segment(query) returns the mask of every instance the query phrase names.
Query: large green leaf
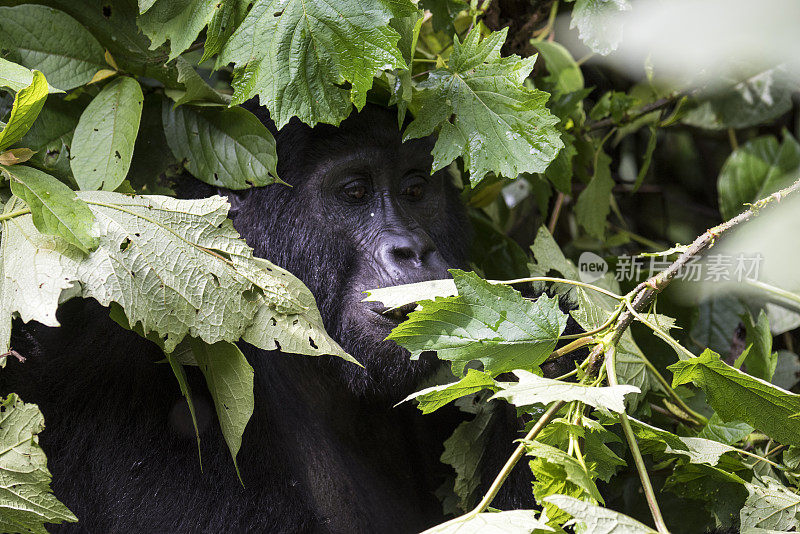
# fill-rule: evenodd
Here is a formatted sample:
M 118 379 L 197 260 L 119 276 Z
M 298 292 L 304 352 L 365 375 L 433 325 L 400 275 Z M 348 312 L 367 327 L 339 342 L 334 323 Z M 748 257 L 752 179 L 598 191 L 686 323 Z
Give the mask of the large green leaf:
M 600 409 L 621 413 L 625 411 L 624 398 L 626 394 L 640 392 L 637 387 L 629 385 L 621 385 L 602 387 L 592 387 L 545 378 L 526 371 L 516 370 L 512 372 L 517 376 L 519 382 L 499 382 L 495 384 L 501 388 L 492 398 L 501 398 L 514 405 L 520 407 L 530 406 L 536 404 L 546 405 L 559 400 L 567 402 L 578 401 Z
M 16 165 L 1 169 L 10 180 L 12 193 L 25 201 L 31 211 L 34 225 L 41 233 L 59 236 L 86 253 L 97 247 L 100 240 L 90 232 L 95 219 L 91 210 L 71 189 L 55 178 L 32 167 Z
M 71 167 L 76 181 L 82 190 L 114 190 L 120 185 L 127 175 L 141 118 L 144 98 L 140 85 L 136 80 L 126 77 L 120 77 L 105 86 L 87 107 L 81 116 L 73 137 Z
M 610 165 L 612 161 L 608 155 L 601 151 L 595 159 L 594 175 L 586 188 L 578 197 L 575 207 L 575 212 L 578 222 L 586 231 L 589 235 L 601 240 L 605 234 L 606 224 L 606 219 L 611 210 L 611 193 L 614 185 L 614 181 L 611 176 Z
M 104 59 L 104 49 L 91 34 L 73 18 L 61 11 L 40 5 L 25 4 L 13 7 L 0 7 L 0 54 L 7 60 L 41 71 L 54 86 L 65 91 L 88 83 L 97 71 L 108 67 Z
M 15 96 L 11 112 L 6 124 L 0 132 L 0 151 L 4 150 L 20 140 L 30 128 L 39 114 L 47 98 L 48 92 L 48 84 L 43 74 L 38 71 L 34 71 L 30 85 L 18 91 Z
M 673 387 L 688 382 L 693 382 L 703 389 L 710 404 L 724 421 L 736 420 L 745 422 L 780 442 L 790 445 L 800 445 L 800 420 L 797 416 L 800 411 L 800 396 L 789 392 L 760 379 L 748 375 L 724 363 L 715 352 L 706 349 L 700 356 L 677 362 L 669 367 L 673 374 Z
M 38 435 L 44 428 L 44 418 L 36 405 L 23 403 L 15 394 L 9 394 L 0 405 L 0 416 L 2 420 L 0 427 L 0 531 L 42 534 L 48 533 L 43 523 L 77 522 L 77 518 L 51 493 L 50 487 L 51 475 L 47 467 L 47 460 L 44 452 L 38 442 Z
M 221 9 L 222 2 L 203 0 L 159 0 L 149 6 L 146 10 L 142 11 L 138 19 L 138 23 L 143 33 L 151 39 L 151 49 L 155 49 L 169 40 L 170 44 L 169 60 L 176 58 L 192 44 L 200 32 L 208 23 L 216 11 Z
M 441 457 L 442 462 L 451 466 L 456 474 L 453 490 L 459 500 L 458 506 L 465 511 L 471 509 L 475 502 L 475 496 L 477 489 L 481 482 L 481 469 L 487 443 L 490 433 L 492 414 L 490 408 L 484 405 L 479 408 L 475 417 L 471 420 L 460 423 L 449 438 L 444 442 L 444 450 Z
M 533 461 L 538 463 L 538 472 L 545 468 L 552 477 L 559 480 L 571 482 L 596 501 L 604 502 L 594 481 L 595 473 L 588 471 L 586 467 L 573 456 L 555 447 L 536 441 L 523 441 L 528 454 L 537 458 Z M 546 466 L 541 464 L 551 464 Z
M 722 168 L 718 180 L 719 205 L 723 218 L 728 219 L 745 210 L 745 204 L 754 202 L 792 183 L 800 177 L 800 145 L 789 132 L 784 132 L 784 138 L 780 145 L 774 136 L 759 137 L 747 142 L 730 154 Z
M 396 327 L 388 337 L 411 351 L 413 358 L 417 358 L 422 352 L 436 350 L 440 359 L 452 361 L 453 374 L 462 375 L 466 364 L 473 360 L 482 361 L 485 372 L 493 375 L 516 369 L 535 369 L 549 356 L 566 324 L 567 317 L 559 309 L 557 299 L 543 295 L 534 302 L 525 299 L 515 290 L 507 286 L 490 284 L 473 273 L 451 270 L 459 295 L 420 303 L 422 309 L 411 313 L 408 320 Z
M 552 495 L 545 498 L 545 501 L 558 507 L 573 516 L 582 528 L 581 532 L 596 534 L 656 534 L 655 530 L 633 519 L 618 512 L 611 510 L 565 495 Z
M 0 58 L 0 87 L 7 87 L 16 93 L 32 84 L 34 72 L 30 69 L 7 60 Z M 58 89 L 48 85 L 49 93 L 63 92 Z
M 275 141 L 268 129 L 250 112 L 241 108 L 220 109 L 183 106 L 173 110 L 165 103 L 162 114 L 163 123 L 168 144 L 176 158 L 183 161 L 189 172 L 199 179 L 209 184 L 230 189 L 240 189 L 271 184 L 277 181 L 277 158 Z
M 247 13 L 249 7 L 253 2 L 253 0 L 221 0 L 220 4 L 213 14 L 211 19 L 208 24 L 204 46 L 204 52 L 200 62 L 201 63 L 220 52 L 227 41 L 242 22 Z
M 544 171 L 564 145 L 555 126 L 559 120 L 546 109 L 547 93 L 525 87 L 524 82 L 532 70 L 536 57 L 521 59 L 516 56 L 501 58 L 500 49 L 505 41 L 507 29 L 494 33 L 481 41 L 479 29 L 473 29 L 462 42 L 456 39 L 447 67 L 433 70 L 426 80 L 419 84 L 421 91 L 414 96 L 421 108 L 405 132 L 405 139 L 421 137 L 431 134 L 436 128 L 440 128 L 439 136 L 433 150 L 433 171 L 442 168 L 462 155 L 474 186 L 489 172 L 512 178 L 523 172 L 537 173 Z
M 217 64 L 236 63 L 233 103 L 241 103 L 255 95 L 270 109 L 271 117 L 280 129 L 293 115 L 311 125 L 321 122 L 338 125 L 350 112 L 352 102 L 359 110 L 365 105 L 367 92 L 372 86 L 374 76 L 381 71 L 406 68 L 405 61 L 397 45 L 400 35 L 388 25 L 392 18 L 413 13 L 416 9 L 411 0 L 340 0 L 334 3 L 321 0 L 257 0 L 243 22 L 222 49 Z
M 354 361 L 327 335 L 310 291 L 295 277 L 264 260 L 253 258 L 251 249 L 241 240 L 227 217 L 228 205 L 222 196 L 190 201 L 156 196 L 135 197 L 113 192 L 78 192 L 78 197 L 88 204 L 97 220 L 92 233 L 100 239 L 98 248 L 86 256 L 60 238 L 38 233 L 29 214 L 2 220 L 0 299 L 0 353 L 7 352 L 13 316 L 58 327 L 55 314 L 58 303 L 72 296 L 93 297 L 105 306 L 116 301 L 124 310 L 130 325 L 141 323 L 142 333 L 156 332 L 162 339 L 165 351 L 170 353 L 187 334 L 211 344 L 221 341 L 235 342 L 244 335 L 248 342 L 268 350 L 276 349 L 276 341 L 288 352 L 313 355 L 332 354 Z M 24 207 L 22 201 L 13 196 L 4 209 L 5 216 Z
M 197 363 L 204 375 L 210 392 L 214 400 L 216 411 L 223 435 L 227 443 L 238 473 L 236 457 L 241 446 L 242 435 L 254 409 L 253 386 L 254 372 L 241 351 L 235 344 L 223 341 L 208 345 L 194 338 L 190 338 L 191 350 Z
M 555 530 L 547 526 L 546 522 L 537 517 L 537 512 L 532 510 L 511 510 L 498 512 L 486 512 L 473 515 L 465 515 L 424 531 L 422 534 L 530 534 L 539 530 L 549 532 Z

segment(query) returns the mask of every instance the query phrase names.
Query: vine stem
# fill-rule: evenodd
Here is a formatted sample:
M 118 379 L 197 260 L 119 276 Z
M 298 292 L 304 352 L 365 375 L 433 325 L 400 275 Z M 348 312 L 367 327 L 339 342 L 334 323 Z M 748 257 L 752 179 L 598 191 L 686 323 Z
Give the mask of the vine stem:
M 619 301 L 623 301 L 624 297 L 603 288 L 590 284 L 568 279 L 553 277 L 526 277 L 528 278 L 523 278 L 507 280 L 488 280 L 486 281 L 492 284 L 498 284 L 511 285 L 519 283 L 532 282 L 551 282 L 562 283 L 587 288 L 604 294 Z
M 482 499 L 475 508 L 466 514 L 446 522 L 441 526 L 457 523 L 476 516 L 487 509 L 495 497 L 515 466 L 523 455 L 526 449 L 525 444 L 521 443 L 507 461 L 491 485 Z M 531 441 L 535 439 L 541 431 L 553 418 L 563 405 L 567 404 L 563 401 L 556 401 L 539 419 L 533 427 L 523 439 L 523 441 Z
M 30 209 L 25 208 L 4 214 L 0 214 L 0 221 L 11 219 L 16 217 L 30 213 Z
M 670 534 L 664 521 L 642 456 L 636 440 L 629 420 L 627 414 L 623 411 L 619 416 L 620 422 L 634 460 L 649 508 L 658 532 L 664 534 Z M 614 386 L 619 385 L 615 367 L 616 353 L 616 349 L 615 344 L 610 344 L 605 347 L 605 362 L 609 385 Z

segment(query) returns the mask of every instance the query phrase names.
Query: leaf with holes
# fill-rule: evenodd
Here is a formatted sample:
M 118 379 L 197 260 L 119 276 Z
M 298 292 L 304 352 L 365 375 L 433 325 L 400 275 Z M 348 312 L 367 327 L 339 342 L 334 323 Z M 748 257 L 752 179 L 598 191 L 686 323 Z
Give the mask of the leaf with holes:
M 439 129 L 439 135 L 433 150 L 433 171 L 443 168 L 459 156 L 463 156 L 472 184 L 477 185 L 489 171 L 512 179 L 522 172 L 542 173 L 564 145 L 555 126 L 560 121 L 545 108 L 549 94 L 525 86 L 524 82 L 532 70 L 536 57 L 521 59 L 515 56 L 501 58 L 500 49 L 505 41 L 507 29 L 492 34 L 481 41 L 479 29 L 473 29 L 461 42 L 456 38 L 447 66 L 433 70 L 426 80 L 417 85 L 422 90 L 415 95 L 415 103 L 420 109 L 405 131 L 405 139 L 424 137 Z
M 139 83 L 132 78 L 120 77 L 105 86 L 86 108 L 81 116 L 73 136 L 71 168 L 78 184 L 82 190 L 92 190 L 101 189 L 110 191 L 116 189 L 126 177 L 131 161 L 142 112 L 144 97 Z

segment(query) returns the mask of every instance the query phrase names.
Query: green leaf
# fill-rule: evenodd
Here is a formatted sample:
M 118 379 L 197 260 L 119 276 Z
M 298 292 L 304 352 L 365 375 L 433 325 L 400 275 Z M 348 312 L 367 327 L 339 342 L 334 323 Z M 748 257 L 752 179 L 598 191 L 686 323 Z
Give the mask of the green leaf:
M 723 454 L 737 451 L 733 446 L 716 441 L 699 437 L 682 437 L 630 417 L 636 437 L 643 443 L 643 451 L 648 452 L 656 452 L 686 457 L 692 463 L 714 466 L 718 464 Z
M 577 28 L 581 39 L 593 52 L 604 55 L 608 54 L 617 48 L 622 39 L 622 25 L 618 13 L 631 9 L 630 0 L 576 0 L 572 13 L 570 28 Z
M 148 10 L 154 5 L 157 0 L 138 0 L 139 12 L 140 13 L 144 13 Z
M 472 420 L 461 422 L 451 436 L 444 443 L 444 451 L 441 457 L 441 462 L 452 466 L 456 473 L 456 477 L 453 490 L 459 499 L 459 507 L 465 511 L 471 509 L 475 500 L 475 493 L 481 482 L 481 468 L 489 432 L 492 415 L 491 410 L 483 405 Z
M 800 522 L 800 496 L 794 491 L 784 486 L 778 481 L 769 477 L 765 477 L 765 486 L 749 483 L 745 485 L 749 494 L 740 513 L 741 529 L 758 528 L 786 531 L 797 527 Z
M 142 31 L 151 41 L 150 49 L 155 49 L 169 40 L 169 60 L 173 60 L 190 46 L 204 27 L 208 24 L 215 12 L 221 8 L 221 2 L 202 0 L 160 0 L 145 11 L 141 11 L 138 20 L 138 24 Z
M 433 150 L 434 159 L 432 171 L 443 168 L 462 155 L 472 184 L 477 185 L 489 171 L 512 179 L 522 172 L 542 173 L 564 145 L 555 126 L 559 120 L 546 109 L 547 93 L 526 87 L 524 83 L 532 69 L 537 57 L 522 59 L 516 56 L 501 58 L 500 49 L 505 41 L 507 29 L 492 34 L 481 41 L 480 32 L 476 27 L 465 37 L 463 43 L 455 38 L 453 51 L 446 68 L 439 68 L 431 72 L 426 80 L 418 85 L 422 91 L 414 96 L 420 109 L 414 120 L 405 130 L 404 139 L 424 137 L 440 127 L 439 135 Z
M 559 449 L 536 441 L 523 441 L 528 455 L 536 457 L 538 461 L 550 464 L 549 469 L 550 473 L 554 473 L 553 468 L 559 473 L 554 478 L 568 481 L 579 487 L 588 495 L 595 500 L 602 503 L 603 499 L 598 490 L 593 479 L 593 473 L 587 472 L 586 468 L 574 457 Z
M 104 49 L 92 35 L 79 23 L 64 12 L 40 5 L 24 4 L 13 7 L 0 7 L 0 48 L 5 59 L 42 72 L 50 83 L 63 90 L 68 90 L 88 83 L 97 71 L 108 67 L 104 58 Z
M 68 187 L 53 177 L 32 167 L 22 166 L 1 169 L 10 180 L 12 193 L 25 201 L 31 211 L 34 225 L 41 233 L 58 236 L 86 253 L 96 248 L 99 243 L 99 239 L 90 232 L 96 219 L 88 206 Z
M 432 18 L 432 23 L 434 31 L 444 31 L 450 36 L 454 31 L 453 22 L 459 13 L 469 8 L 468 3 L 464 0 L 420 0 L 420 7 L 431 12 Z
M 242 436 L 254 409 L 253 384 L 254 371 L 241 351 L 235 344 L 223 341 L 208 345 L 192 337 L 190 342 L 193 355 L 205 377 L 208 387 L 213 399 L 223 435 L 229 448 L 238 475 L 239 470 L 236 458 L 241 445 Z
M 0 132 L 0 151 L 4 150 L 20 140 L 31 127 L 43 107 L 48 95 L 48 85 L 44 75 L 38 71 L 34 71 L 31 84 L 17 92 L 7 123 Z
M 178 71 L 178 76 L 177 81 L 185 86 L 185 91 L 175 100 L 175 107 L 183 104 L 196 102 L 210 104 L 227 105 L 228 101 L 219 93 L 209 86 L 195 70 L 189 62 L 182 57 L 178 57 L 176 61 L 176 67 Z
M 738 421 L 734 421 L 726 422 L 721 419 L 718 414 L 714 413 L 709 419 L 707 424 L 698 434 L 699 438 L 709 439 L 730 445 L 732 445 L 746 438 L 754 429 L 748 424 Z
M 186 401 L 192 421 L 195 432 L 198 450 L 198 458 L 202 469 L 202 459 L 200 441 L 200 433 L 198 427 L 195 409 L 188 380 L 183 366 L 174 355 L 166 352 L 165 356 L 178 382 L 180 390 Z M 112 307 L 112 310 L 116 309 L 121 311 L 121 307 Z M 128 328 L 129 325 L 122 325 Z M 124 314 L 121 316 L 124 318 Z
M 82 190 L 115 190 L 126 177 L 130 164 L 141 117 L 144 97 L 139 83 L 132 78 L 120 77 L 105 86 L 86 108 L 80 118 L 73 137 L 71 168 L 78 184 Z
M 202 63 L 216 54 L 220 52 L 227 41 L 245 18 L 249 7 L 253 2 L 253 0 L 221 0 L 220 4 L 213 14 L 206 31 L 206 37 L 204 45 L 204 53 L 199 63 Z
M 581 192 L 575 205 L 575 212 L 578 223 L 584 228 L 589 235 L 602 240 L 605 235 L 606 219 L 610 211 L 611 194 L 614 184 L 610 170 L 611 158 L 601 150 L 596 157 L 594 175 L 585 190 Z
M 668 367 L 673 373 L 673 387 L 692 381 L 706 392 L 707 400 L 724 421 L 736 420 L 745 422 L 762 431 L 777 441 L 790 445 L 800 445 L 800 418 L 795 417 L 800 411 L 800 397 L 757 378 L 752 377 L 722 362 L 714 351 L 706 349 L 700 356 L 678 362 Z
M 567 402 L 578 401 L 596 408 L 621 413 L 625 411 L 624 398 L 626 394 L 640 392 L 636 386 L 622 385 L 602 387 L 592 387 L 545 378 L 523 370 L 516 370 L 512 373 L 518 377 L 519 382 L 496 382 L 501 389 L 491 399 L 501 398 L 514 405 L 520 407 L 530 406 L 536 404 L 546 405 L 559 400 Z
M 217 67 L 231 62 L 235 63 L 233 104 L 241 103 L 255 95 L 259 95 L 261 103 L 267 106 L 278 128 L 283 127 L 293 115 L 311 126 L 319 122 L 337 125 L 350 113 L 352 102 L 359 110 L 365 105 L 367 91 L 372 87 L 374 75 L 381 71 L 408 68 L 397 45 L 400 35 L 389 26 L 390 19 L 416 12 L 416 6 L 409 0 L 340 0 L 333 4 L 320 0 L 257 0 L 243 22 L 224 46 L 217 61 Z
M 792 106 L 792 96 L 795 84 L 789 80 L 784 80 L 786 73 L 780 68 L 765 71 L 742 81 L 732 80 L 727 88 L 716 91 L 701 99 L 699 106 L 685 114 L 681 119 L 686 124 L 707 129 L 746 128 L 772 121 L 789 111 Z
M 424 531 L 422 534 L 530 534 L 535 531 L 554 531 L 545 522 L 537 517 L 537 512 L 532 510 L 512 510 L 499 512 L 486 512 L 473 515 L 465 515 Z
M 573 516 L 585 532 L 595 534 L 656 534 L 655 530 L 627 516 L 615 511 L 564 495 L 552 495 L 543 499 L 549 503 L 555 505 Z
M 2 422 L 0 428 L 0 531 L 47 534 L 44 523 L 78 522 L 76 516 L 55 498 L 50 489 L 51 475 L 47 467 L 47 460 L 44 452 L 38 442 L 38 435 L 45 428 L 43 416 L 35 404 L 25 404 L 13 393 L 2 399 L 0 407 Z
M 78 197 L 88 204 L 97 220 L 92 232 L 101 240 L 98 248 L 86 256 L 59 238 L 38 233 L 30 215 L 8 216 L 26 206 L 14 196 L 5 206 L 0 247 L 0 354 L 8 350 L 12 317 L 19 316 L 25 323 L 33 319 L 47 326 L 58 326 L 55 315 L 58 304 L 73 296 L 92 297 L 105 306 L 117 301 L 123 308 L 131 326 L 141 322 L 142 333 L 158 332 L 166 352 L 171 352 L 187 334 L 211 344 L 221 341 L 235 342 L 241 338 L 265 350 L 275 350 L 277 341 L 287 352 L 312 355 L 333 354 L 354 362 L 326 333 L 311 292 L 296 277 L 264 260 L 252 257 L 252 250 L 240 239 L 227 216 L 229 206 L 223 197 L 195 200 L 184 200 L 155 196 L 133 196 L 110 192 L 78 192 Z
M 486 389 L 496 390 L 496 383 L 490 376 L 474 369 L 468 369 L 466 375 L 459 381 L 447 384 L 429 387 L 411 394 L 400 403 L 415 399 L 419 402 L 418 408 L 425 414 L 430 413 L 458 398 Z
M 490 284 L 473 274 L 453 269 L 452 273 L 460 296 L 421 302 L 422 309 L 411 313 L 408 320 L 396 327 L 388 337 L 408 349 L 416 359 L 424 351 L 436 350 L 440 359 L 451 361 L 454 375 L 461 376 L 468 361 L 479 360 L 484 364 L 484 371 L 492 375 L 516 369 L 535 369 L 549 356 L 566 324 L 567 317 L 559 309 L 557 299 L 543 295 L 534 302 L 525 299 L 515 290 L 507 286 Z
M 723 218 L 728 219 L 744 211 L 746 203 L 752 203 L 794 182 L 800 175 L 800 145 L 788 132 L 784 132 L 783 142 L 779 144 L 776 138 L 772 136 L 759 137 L 746 143 L 731 153 L 722 168 L 718 180 L 719 205 Z
M 176 158 L 183 161 L 190 173 L 202 181 L 215 186 L 233 189 L 244 189 L 254 186 L 262 186 L 280 181 L 276 171 L 277 159 L 275 140 L 266 127 L 250 112 L 241 108 L 219 109 L 182 106 L 172 110 L 165 104 L 161 113 L 168 144 Z
M 735 367 L 741 368 L 743 363 L 746 367 L 746 372 L 751 375 L 771 382 L 776 369 L 778 360 L 778 352 L 772 352 L 772 335 L 767 317 L 763 309 L 761 309 L 757 321 L 754 321 L 749 312 L 741 316 L 746 329 L 745 350 L 736 362 Z
M 532 43 L 544 59 L 549 74 L 543 79 L 553 87 L 556 94 L 563 95 L 578 91 L 584 88 L 584 79 L 580 68 L 568 50 L 559 43 L 547 41 L 538 41 Z
M 17 92 L 29 86 L 33 83 L 34 72 L 30 69 L 7 60 L 0 58 L 0 87 L 8 87 L 12 92 Z M 48 93 L 59 93 L 63 91 L 48 85 Z

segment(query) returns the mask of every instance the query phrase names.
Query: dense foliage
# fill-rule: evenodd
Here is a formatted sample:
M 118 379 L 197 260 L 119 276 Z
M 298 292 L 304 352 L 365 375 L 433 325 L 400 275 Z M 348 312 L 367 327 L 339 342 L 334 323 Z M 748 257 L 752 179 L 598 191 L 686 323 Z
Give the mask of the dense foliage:
M 395 107 L 406 139 L 437 133 L 432 172 L 446 167 L 460 185 L 476 231 L 471 272 L 453 270 L 453 280 L 373 290 L 368 297 L 392 307 L 419 301 L 419 308 L 389 336 L 416 356 L 430 350 L 449 363 L 452 375 L 408 397 L 426 414 L 452 402 L 473 415 L 447 440 L 442 461 L 452 465 L 454 478 L 439 491 L 445 510 L 456 518 L 428 532 L 543 532 L 569 528 L 598 532 L 685 532 L 734 525 L 749 533 L 793 531 L 800 520 L 800 438 L 797 339 L 800 316 L 800 286 L 791 252 L 798 223 L 792 185 L 800 176 L 800 155 L 790 67 L 752 64 L 724 80 L 667 81 L 648 55 L 637 66 L 641 79 L 589 60 L 611 53 L 626 42 L 619 15 L 639 8 L 626 0 L 482 0 L 138 0 L 44 0 L 34 5 L 5 0 L 0 8 L 0 163 L 2 201 L 0 255 L 0 354 L 21 358 L 9 344 L 13 318 L 55 326 L 58 303 L 75 296 L 99 300 L 118 323 L 160 344 L 194 414 L 183 366 L 198 365 L 205 374 L 234 463 L 253 405 L 253 372 L 234 341 L 311 356 L 351 358 L 327 335 L 310 291 L 290 273 L 253 255 L 226 217 L 229 207 L 223 196 L 191 201 L 173 198 L 172 179 L 184 172 L 219 188 L 280 187 L 274 137 L 260 121 L 237 105 L 257 95 L 279 128 L 295 117 L 308 124 L 337 124 L 370 101 Z M 0 531 L 45 532 L 43 523 L 79 520 L 49 491 L 50 476 L 37 437 L 45 423 L 36 406 L 10 394 L 0 408 Z M 528 432 L 487 495 L 479 494 L 477 480 L 491 405 L 502 402 L 514 405 Z M 489 506 L 510 468 L 524 457 L 535 476 L 532 491 L 542 510 L 496 511 Z M 542 364 L 578 354 L 575 364 L 561 377 L 543 378 Z M 577 305 L 570 313 L 587 333 L 563 336 L 568 317 L 557 304 L 565 298 Z M 534 302 L 500 279 L 532 282 L 546 294 Z

